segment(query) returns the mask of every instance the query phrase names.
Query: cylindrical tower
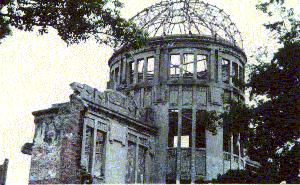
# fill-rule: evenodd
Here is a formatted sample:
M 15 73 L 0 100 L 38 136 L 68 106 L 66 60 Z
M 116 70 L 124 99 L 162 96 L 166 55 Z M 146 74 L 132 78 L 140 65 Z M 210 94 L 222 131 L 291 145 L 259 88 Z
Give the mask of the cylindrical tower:
M 212 179 L 230 169 L 244 168 L 244 157 L 238 134 L 231 135 L 227 133 L 226 129 L 218 128 L 215 135 L 205 128 L 204 117 L 205 111 L 223 112 L 229 99 L 244 101 L 244 89 L 240 85 L 244 80 L 244 70 L 247 59 L 243 50 L 240 33 L 224 11 L 214 6 L 196 0 L 192 1 L 177 0 L 179 1 L 167 1 L 156 4 L 142 11 L 132 19 L 142 28 L 150 34 L 150 38 L 143 48 L 133 50 L 122 48 L 115 52 L 109 61 L 110 73 L 110 80 L 107 87 L 119 91 L 133 98 L 139 108 L 147 113 L 145 119 L 158 127 L 154 163 L 153 181 L 157 183 L 182 183 L 199 182 Z

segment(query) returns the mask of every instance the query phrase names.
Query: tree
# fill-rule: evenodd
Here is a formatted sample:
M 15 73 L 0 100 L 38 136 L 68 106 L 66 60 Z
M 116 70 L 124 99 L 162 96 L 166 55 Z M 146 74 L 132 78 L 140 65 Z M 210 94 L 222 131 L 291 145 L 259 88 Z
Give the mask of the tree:
M 300 161 L 299 153 L 300 143 L 300 131 L 299 133 L 300 124 L 300 25 L 299 17 L 295 16 L 293 9 L 285 8 L 285 0 L 268 0 L 257 5 L 257 9 L 267 14 L 273 20 L 265 25 L 274 35 L 281 47 L 274 55 L 272 61 L 267 61 L 263 56 L 258 56 L 259 64 L 252 66 L 247 86 L 250 90 L 250 100 L 261 99 L 254 107 L 250 107 L 244 106 L 240 107 L 234 103 L 231 105 L 231 109 L 223 114 L 223 121 L 229 125 L 238 132 L 240 132 L 240 125 L 248 126 L 246 130 L 248 154 L 250 158 L 259 162 L 262 166 L 257 171 L 255 176 L 247 171 L 231 171 L 219 177 L 217 182 L 228 183 L 279 183 L 283 181 L 290 183 L 300 183 L 299 173 Z
M 294 8 L 287 8 L 285 5 L 285 0 L 266 0 L 256 5 L 256 8 L 264 13 L 265 13 L 271 18 L 273 18 L 273 21 L 267 22 L 269 23 L 264 24 L 265 27 L 275 34 L 276 39 L 278 39 L 279 43 L 287 43 L 294 42 L 298 40 L 299 42 L 300 34 L 300 25 L 299 14 L 297 18 L 294 12 Z
M 254 114 L 253 120 L 253 133 L 250 146 L 249 155 L 259 161 L 263 167 L 267 164 L 276 169 L 278 182 L 284 181 L 291 182 L 291 179 L 299 181 L 299 145 L 300 107 L 300 43 L 288 43 L 276 53 L 271 63 L 267 63 L 256 66 L 250 76 L 249 86 L 252 88 L 250 92 L 253 99 L 258 96 L 264 96 L 268 99 L 260 102 L 253 110 Z
M 0 40 L 11 34 L 11 28 L 14 27 L 21 30 L 32 31 L 37 27 L 40 34 L 47 33 L 50 27 L 51 27 L 57 30 L 60 37 L 69 44 L 78 43 L 82 41 L 85 41 L 90 38 L 94 38 L 99 43 L 103 43 L 115 47 L 129 43 L 134 48 L 141 46 L 145 41 L 147 35 L 132 22 L 126 20 L 120 16 L 120 9 L 124 6 L 119 0 L 57 0 L 53 1 L 45 0 L 0 0 Z

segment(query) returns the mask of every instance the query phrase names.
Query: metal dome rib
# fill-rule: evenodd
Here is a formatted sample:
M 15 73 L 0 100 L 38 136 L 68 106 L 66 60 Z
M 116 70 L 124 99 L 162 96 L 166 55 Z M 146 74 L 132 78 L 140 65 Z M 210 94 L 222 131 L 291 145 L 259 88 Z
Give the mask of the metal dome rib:
M 137 24 L 140 28 L 144 29 L 148 33 L 150 37 L 155 37 L 168 35 L 187 34 L 205 35 L 224 39 L 237 46 L 243 48 L 243 41 L 240 33 L 236 26 L 231 20 L 228 14 L 227 14 L 221 9 L 213 5 L 208 4 L 198 0 L 172 0 L 168 1 L 162 1 L 147 8 L 142 11 L 133 17 L 131 20 Z

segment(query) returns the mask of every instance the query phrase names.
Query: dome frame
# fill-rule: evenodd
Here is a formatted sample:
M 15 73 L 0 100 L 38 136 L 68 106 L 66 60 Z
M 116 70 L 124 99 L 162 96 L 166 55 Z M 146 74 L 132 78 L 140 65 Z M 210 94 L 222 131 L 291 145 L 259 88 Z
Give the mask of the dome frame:
M 171 0 L 167 1 L 162 1 L 151 6 L 147 8 L 140 12 L 130 19 L 132 21 L 139 27 L 148 33 L 150 37 L 158 37 L 170 35 L 200 35 L 207 36 L 224 39 L 228 41 L 234 45 L 239 47 L 243 49 L 243 40 L 240 32 L 236 26 L 231 20 L 229 15 L 219 8 L 214 5 L 209 4 L 199 0 Z

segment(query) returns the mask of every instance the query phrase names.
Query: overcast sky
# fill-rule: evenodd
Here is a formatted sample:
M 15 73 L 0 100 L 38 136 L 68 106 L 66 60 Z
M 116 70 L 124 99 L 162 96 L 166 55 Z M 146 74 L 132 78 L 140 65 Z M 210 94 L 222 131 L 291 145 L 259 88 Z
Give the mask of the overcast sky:
M 7 184 L 28 184 L 29 169 L 30 163 L 30 156 L 22 154 L 20 150 L 23 144 L 27 142 L 31 142 L 34 134 L 34 126 L 32 112 L 41 109 L 48 108 L 53 104 L 68 101 L 69 96 L 72 92 L 70 89 L 69 84 L 76 81 L 90 85 L 101 90 L 105 89 L 109 74 L 107 62 L 112 53 L 112 49 L 103 45 L 97 45 L 93 40 L 77 45 L 67 46 L 57 35 L 55 30 L 50 30 L 49 34 L 43 36 L 39 36 L 35 33 L 28 33 L 14 30 L 12 35 L 1 42 L 0 47 L 0 163 L 3 163 L 5 158 L 9 158 L 9 164 Z M 262 25 L 268 19 L 255 9 L 256 0 L 206 0 L 206 2 L 216 5 L 230 15 L 233 22 L 235 22 L 244 39 L 245 52 L 249 56 L 260 46 L 268 45 L 272 46 L 275 41 L 271 42 L 267 33 Z M 120 0 L 126 4 L 122 12 L 124 17 L 129 18 L 145 8 L 161 0 Z M 290 0 L 291 5 L 299 5 L 299 0 Z

